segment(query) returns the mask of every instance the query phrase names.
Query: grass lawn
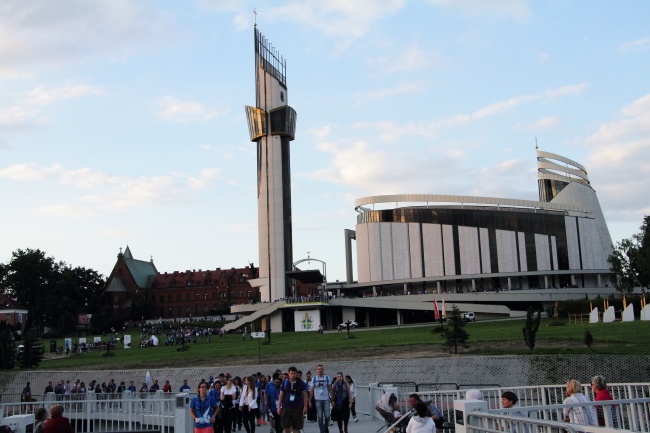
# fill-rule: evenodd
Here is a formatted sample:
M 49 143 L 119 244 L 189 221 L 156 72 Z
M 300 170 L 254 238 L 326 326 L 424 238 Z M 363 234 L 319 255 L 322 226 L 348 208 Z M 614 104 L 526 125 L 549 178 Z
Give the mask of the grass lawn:
M 351 331 L 353 338 L 347 339 L 347 332 L 319 334 L 315 332 L 272 334 L 271 345 L 265 340 L 242 340 L 241 335 L 231 334 L 225 338 L 213 337 L 210 343 L 203 337 L 195 344 L 188 344 L 189 350 L 185 352 L 178 351 L 179 346 L 162 346 L 165 337 L 161 335 L 161 346 L 155 347 L 123 349 L 120 345 L 117 350 L 111 350 L 114 356 L 106 357 L 101 351 L 71 356 L 49 356 L 40 364 L 39 369 L 116 369 L 178 367 L 189 365 L 244 364 L 282 362 L 288 355 L 300 353 L 300 358 L 306 361 L 314 359 L 325 360 L 331 359 L 348 360 L 384 357 L 390 358 L 451 356 L 442 346 L 441 334 L 432 331 L 437 325 L 427 325 Z M 499 321 L 479 321 L 467 324 L 465 329 L 470 335 L 467 348 L 453 356 L 473 355 L 582 354 L 650 355 L 650 347 L 643 336 L 650 335 L 650 322 L 618 322 L 606 324 L 571 324 L 565 322 L 564 326 L 553 326 L 551 319 L 543 319 L 537 335 L 536 347 L 531 353 L 525 345 L 522 334 L 524 319 Z M 584 345 L 584 334 L 589 329 L 594 339 L 591 350 Z M 139 341 L 139 330 L 132 330 L 132 341 Z M 49 348 L 49 340 L 43 342 L 45 349 Z M 61 338 L 56 344 L 64 345 Z

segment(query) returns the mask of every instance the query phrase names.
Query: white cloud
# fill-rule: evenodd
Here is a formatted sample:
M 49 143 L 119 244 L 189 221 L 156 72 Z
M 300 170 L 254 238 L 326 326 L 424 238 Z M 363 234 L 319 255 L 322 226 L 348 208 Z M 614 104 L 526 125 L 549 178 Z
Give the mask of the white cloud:
M 166 15 L 157 8 L 142 3 L 125 0 L 97 0 L 90 2 L 82 0 L 69 0 L 62 2 L 11 0 L 3 0 L 0 11 L 0 76 L 21 77 L 43 73 L 47 70 L 73 63 L 99 57 L 117 59 L 124 58 L 143 45 L 173 43 L 178 34 L 172 30 Z
M 265 18 L 283 21 L 290 21 L 302 23 L 309 28 L 317 30 L 327 35 L 340 39 L 340 48 L 344 48 L 353 41 L 365 35 L 373 26 L 376 22 L 399 11 L 404 4 L 404 0 L 332 0 L 328 1 L 314 0 L 306 0 L 302 1 L 294 1 L 285 5 L 273 8 L 264 12 Z
M 429 2 L 436 5 L 455 9 L 466 15 L 473 16 L 479 15 L 482 16 L 489 16 L 500 19 L 514 19 L 518 21 L 522 21 L 528 19 L 531 13 L 528 0 L 510 0 L 488 1 L 460 0 L 429 0 Z
M 210 108 L 197 101 L 182 101 L 168 95 L 154 100 L 158 110 L 158 117 L 162 120 L 175 123 L 181 123 L 202 122 L 209 121 L 224 114 L 224 111 Z
M 0 110 L 0 129 L 11 130 L 19 130 L 29 128 L 35 126 L 42 126 L 49 123 L 49 119 L 42 116 L 40 111 L 19 106 L 14 106 L 9 108 Z
M 589 154 L 585 162 L 592 184 L 597 191 L 603 208 L 608 210 L 608 220 L 616 221 L 625 220 L 640 221 L 648 212 L 650 205 L 647 198 L 650 186 L 650 119 L 650 93 L 637 99 L 621 109 L 617 119 L 601 124 L 595 133 L 578 141 L 589 149 Z
M 645 37 L 637 40 L 624 43 L 621 47 L 621 50 L 626 51 L 641 51 L 650 48 L 650 37 Z
M 528 94 L 493 103 L 469 113 L 460 113 L 421 122 L 401 123 L 390 121 L 369 122 L 355 124 L 355 128 L 378 130 L 383 141 L 391 142 L 412 135 L 423 137 L 429 139 L 435 139 L 442 131 L 463 126 L 482 119 L 507 112 L 523 104 L 541 100 L 554 100 L 564 96 L 578 94 L 587 88 L 585 84 L 578 84 L 551 89 L 538 94 Z
M 10 166 L 0 169 L 0 178 L 18 182 L 43 182 L 63 190 L 68 198 L 68 203 L 56 203 L 43 205 L 39 211 L 55 216 L 67 215 L 77 217 L 94 215 L 101 212 L 119 211 L 136 207 L 156 205 L 172 205 L 196 200 L 194 192 L 205 188 L 219 176 L 220 170 L 216 168 L 204 169 L 196 176 L 174 173 L 162 176 L 139 177 L 137 178 L 111 175 L 107 173 L 86 168 L 68 169 L 58 163 L 47 166 L 41 166 L 34 163 L 25 163 Z
M 98 95 L 103 96 L 108 94 L 101 86 L 79 85 L 68 85 L 60 87 L 49 89 L 42 87 L 37 87 L 30 92 L 26 100 L 26 104 L 33 105 L 42 106 L 54 104 L 69 99 L 83 97 L 89 95 Z
M 396 55 L 383 55 L 369 60 L 368 62 L 371 67 L 379 70 L 385 73 L 407 73 L 433 67 L 442 62 L 438 53 L 424 51 L 419 45 L 414 44 L 407 48 L 399 47 L 400 52 Z
M 358 92 L 353 95 L 354 99 L 359 103 L 371 100 L 383 99 L 395 96 L 410 94 L 415 94 L 423 91 L 426 85 L 422 82 L 414 82 L 400 85 L 396 87 L 372 90 L 364 92 Z
M 522 128 L 531 131 L 545 130 L 553 128 L 563 122 L 563 118 L 559 116 L 549 116 L 540 119 L 528 125 L 519 124 L 515 126 L 518 128 Z

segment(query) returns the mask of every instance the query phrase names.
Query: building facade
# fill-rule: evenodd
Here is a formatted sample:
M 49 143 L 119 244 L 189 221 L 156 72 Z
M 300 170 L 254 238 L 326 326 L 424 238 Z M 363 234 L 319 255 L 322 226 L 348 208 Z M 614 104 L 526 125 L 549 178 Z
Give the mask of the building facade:
M 444 195 L 400 195 L 367 197 L 356 200 L 357 217 L 356 234 L 358 283 L 387 284 L 403 281 L 419 281 L 438 292 L 457 292 L 565 287 L 601 287 L 609 283 L 609 266 L 607 259 L 613 247 L 596 194 L 589 182 L 585 168 L 576 162 L 558 155 L 537 151 L 540 201 Z
M 105 292 L 107 305 L 113 318 L 124 320 L 138 320 L 142 318 L 178 319 L 199 318 L 225 312 L 233 305 L 259 302 L 260 298 L 258 289 L 251 286 L 248 281 L 257 277 L 258 269 L 251 264 L 242 268 L 176 271 L 159 273 L 152 261 L 135 260 L 128 245 L 124 252 L 118 254 L 116 263 L 107 280 Z

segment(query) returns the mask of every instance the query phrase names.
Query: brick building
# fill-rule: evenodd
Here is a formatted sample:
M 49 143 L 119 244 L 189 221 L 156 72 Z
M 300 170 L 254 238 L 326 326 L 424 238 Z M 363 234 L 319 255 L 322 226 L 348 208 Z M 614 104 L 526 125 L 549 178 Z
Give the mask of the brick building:
M 258 288 L 252 288 L 248 282 L 248 278 L 256 278 L 258 270 L 251 264 L 243 268 L 204 270 L 190 270 L 159 273 L 152 261 L 135 260 L 128 245 L 124 252 L 120 251 L 115 265 L 107 280 L 106 289 L 106 302 L 112 317 L 125 320 L 141 318 L 133 316 L 144 309 L 152 313 L 147 315 L 151 318 L 170 319 L 207 316 L 219 312 L 227 311 L 231 305 L 255 302 L 259 300 Z

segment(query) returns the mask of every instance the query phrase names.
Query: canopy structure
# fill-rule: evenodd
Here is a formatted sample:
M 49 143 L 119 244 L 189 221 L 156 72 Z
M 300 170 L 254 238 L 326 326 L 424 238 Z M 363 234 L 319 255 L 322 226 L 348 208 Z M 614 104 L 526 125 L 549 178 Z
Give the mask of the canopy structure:
M 299 281 L 303 283 L 323 283 L 324 279 L 323 274 L 318 270 L 306 270 L 302 271 L 298 270 L 299 271 L 290 271 L 285 273 L 286 277 L 294 279 Z

